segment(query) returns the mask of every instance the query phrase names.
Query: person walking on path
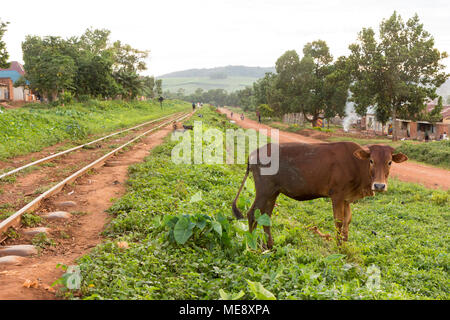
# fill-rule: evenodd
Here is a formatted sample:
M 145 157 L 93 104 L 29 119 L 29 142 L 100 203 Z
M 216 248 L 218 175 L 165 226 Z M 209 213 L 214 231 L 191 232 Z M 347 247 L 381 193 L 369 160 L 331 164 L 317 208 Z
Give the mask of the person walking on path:
M 194 102 L 192 104 L 193 111 L 195 111 L 195 108 L 196 106 Z
M 258 121 L 261 125 L 261 116 L 259 110 L 258 111 L 257 109 L 256 114 L 258 118 Z

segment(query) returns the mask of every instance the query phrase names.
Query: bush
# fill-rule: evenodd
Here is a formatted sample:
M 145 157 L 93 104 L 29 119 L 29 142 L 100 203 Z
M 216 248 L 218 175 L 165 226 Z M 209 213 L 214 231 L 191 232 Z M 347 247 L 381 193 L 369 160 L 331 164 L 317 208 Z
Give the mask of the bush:
M 425 143 L 419 143 L 405 142 L 399 147 L 395 150 L 406 154 L 409 158 L 430 164 L 442 166 L 450 169 L 450 140 L 445 140 L 443 141 L 436 141 Z

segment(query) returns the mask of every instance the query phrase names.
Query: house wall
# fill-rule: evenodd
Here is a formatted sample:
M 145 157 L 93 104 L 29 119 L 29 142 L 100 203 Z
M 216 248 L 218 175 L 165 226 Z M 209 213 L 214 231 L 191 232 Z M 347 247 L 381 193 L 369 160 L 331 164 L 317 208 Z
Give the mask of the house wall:
M 14 94 L 14 99 L 12 100 L 17 101 L 24 101 L 24 98 L 23 87 L 16 87 L 18 88 L 13 88 Z
M 299 113 L 289 113 L 283 115 L 283 121 L 284 123 L 293 124 L 303 125 L 305 119 L 304 118 L 303 114 Z
M 417 137 L 417 123 L 415 122 L 411 122 L 410 125 L 410 133 L 411 139 L 416 139 Z
M 450 123 L 436 123 L 436 134 L 438 138 L 445 132 L 449 135 L 450 129 Z
M 13 100 L 14 98 L 13 82 L 12 81 L 10 78 L 0 78 L 0 85 L 4 85 L 1 87 L 6 88 L 3 86 L 6 86 L 8 93 L 9 99 L 7 100 Z M 2 97 L 3 100 L 6 100 L 4 94 Z

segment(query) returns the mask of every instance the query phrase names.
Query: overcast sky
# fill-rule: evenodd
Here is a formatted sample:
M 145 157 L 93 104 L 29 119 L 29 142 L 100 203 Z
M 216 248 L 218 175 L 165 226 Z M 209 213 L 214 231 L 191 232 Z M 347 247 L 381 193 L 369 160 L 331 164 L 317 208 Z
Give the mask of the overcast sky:
M 273 67 L 278 57 L 288 50 L 293 49 L 300 53 L 305 43 L 319 39 L 326 40 L 334 57 L 348 54 L 348 45 L 355 41 L 358 32 L 364 27 L 372 27 L 377 31 L 382 18 L 388 18 L 395 10 L 406 20 L 417 12 L 426 30 L 433 34 L 437 49 L 450 53 L 450 0 L 407 0 L 377 0 L 308 1 L 296 0 L 188 0 L 160 0 L 156 1 L 132 0 L 70 0 L 51 1 L 47 0 L 22 0 L 1 8 L 0 19 L 10 22 L 5 39 L 11 60 L 22 61 L 21 43 L 27 34 L 40 35 L 58 35 L 64 37 L 80 35 L 89 27 L 110 29 L 112 40 L 121 40 L 139 49 L 150 50 L 147 74 L 156 76 L 175 71 L 193 68 L 205 68 L 230 65 Z M 448 58 L 444 64 L 449 65 Z

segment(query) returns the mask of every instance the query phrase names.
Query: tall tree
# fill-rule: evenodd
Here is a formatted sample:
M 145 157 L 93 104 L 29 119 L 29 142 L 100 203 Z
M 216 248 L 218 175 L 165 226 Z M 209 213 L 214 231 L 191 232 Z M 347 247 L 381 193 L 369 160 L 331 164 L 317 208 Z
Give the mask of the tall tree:
M 4 22 L 0 20 L 0 68 L 8 68 L 10 64 L 8 63 L 9 55 L 6 48 L 6 44 L 2 39 L 7 30 L 7 26 L 10 22 Z
M 295 50 L 289 50 L 277 59 L 276 64 L 277 80 L 276 87 L 281 93 L 283 97 L 280 103 L 280 108 L 285 112 L 301 112 L 301 105 L 302 103 L 300 95 L 302 94 L 301 85 L 301 66 L 299 56 Z
M 156 89 L 156 93 L 158 96 L 162 96 L 163 92 L 162 87 L 162 81 L 164 80 L 160 79 L 158 79 L 155 81 Z
M 324 116 L 327 120 L 328 125 L 329 127 L 330 120 L 336 116 L 343 117 L 345 116 L 345 107 L 347 102 L 350 83 L 350 71 L 347 60 L 344 56 L 338 58 L 331 68 L 331 72 L 326 76 L 323 84 L 324 90 L 325 102 L 326 106 L 324 110 Z
M 389 114 L 393 123 L 393 140 L 397 140 L 397 129 L 396 120 L 399 116 L 409 119 L 414 119 L 425 107 L 426 101 L 436 99 L 436 89 L 445 82 L 449 75 L 444 72 L 445 66 L 440 62 L 448 56 L 434 47 L 434 38 L 424 28 L 416 14 L 405 23 L 395 11 L 390 18 L 382 21 L 379 31 L 379 40 L 375 36 L 375 32 L 370 28 L 364 28 L 358 35 L 357 43 L 350 45 L 351 54 L 349 58 L 353 71 L 352 98 L 355 103 L 358 113 L 364 114 L 370 104 L 376 108 L 377 118 L 385 120 Z
M 46 37 L 42 39 L 39 37 L 27 36 L 25 40 L 22 44 L 24 63 L 25 61 L 26 78 L 30 83 L 33 90 L 41 93 L 51 100 L 56 100 L 59 94 L 67 90 L 73 90 L 73 86 L 76 69 L 75 61 L 68 53 L 70 50 L 71 44 L 59 37 Z
M 133 48 L 127 44 L 123 44 L 119 41 L 114 42 L 112 49 L 114 58 L 113 71 L 114 78 L 122 88 L 122 95 L 127 98 L 134 99 L 142 90 L 143 84 L 138 74 L 141 71 L 146 70 L 146 64 L 145 59 L 148 57 L 149 51 L 144 51 Z M 155 83 L 158 87 L 158 82 Z

